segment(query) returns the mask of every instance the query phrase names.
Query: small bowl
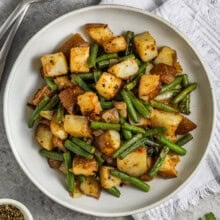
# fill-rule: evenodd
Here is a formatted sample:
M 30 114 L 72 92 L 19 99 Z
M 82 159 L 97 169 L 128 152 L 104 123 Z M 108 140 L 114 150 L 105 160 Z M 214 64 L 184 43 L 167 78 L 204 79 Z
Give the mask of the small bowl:
M 0 199 L 0 205 L 6 204 L 14 206 L 20 210 L 24 216 L 25 220 L 33 220 L 33 217 L 30 212 L 25 205 L 24 206 L 21 202 L 11 199 Z

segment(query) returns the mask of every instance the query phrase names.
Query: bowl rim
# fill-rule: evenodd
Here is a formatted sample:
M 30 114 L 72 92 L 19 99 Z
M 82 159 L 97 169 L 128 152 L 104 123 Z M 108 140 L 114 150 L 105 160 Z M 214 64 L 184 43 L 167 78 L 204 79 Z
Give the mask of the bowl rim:
M 141 212 L 148 211 L 159 206 L 167 201 L 171 198 L 178 192 L 182 190 L 191 180 L 193 176 L 197 173 L 204 159 L 207 154 L 214 136 L 214 130 L 216 123 L 216 115 L 217 107 L 214 88 L 214 84 L 211 78 L 208 73 L 211 72 L 210 68 L 206 64 L 196 48 L 192 44 L 188 37 L 180 31 L 173 25 L 162 18 L 152 13 L 145 10 L 129 6 L 109 4 L 103 5 L 96 5 L 82 8 L 71 11 L 53 20 L 43 27 L 29 39 L 19 54 L 13 65 L 6 83 L 3 100 L 3 115 L 4 125 L 9 143 L 11 149 L 19 165 L 34 185 L 47 196 L 57 203 L 65 207 L 75 211 L 89 215 L 97 216 L 102 217 L 115 217 L 126 216 L 136 214 Z M 212 125 L 210 133 L 210 137 L 207 146 L 203 155 L 201 159 L 194 170 L 183 183 L 180 184 L 173 192 L 159 200 L 160 201 L 155 202 L 150 205 L 137 209 L 113 213 L 106 212 L 100 213 L 96 211 L 89 211 L 83 208 L 73 206 L 67 203 L 62 202 L 61 200 L 57 199 L 55 195 L 50 194 L 46 189 L 42 188 L 41 184 L 33 177 L 25 167 L 15 148 L 13 147 L 14 145 L 11 135 L 10 128 L 8 125 L 7 108 L 7 104 L 8 96 L 10 89 L 10 83 L 12 80 L 12 73 L 15 71 L 17 62 L 20 59 L 21 53 L 24 50 L 31 44 L 31 42 L 38 38 L 39 36 L 53 25 L 59 22 L 69 16 L 83 12 L 99 9 L 107 9 L 118 9 L 130 11 L 135 12 L 146 15 L 153 18 L 158 21 L 164 25 L 169 27 L 181 37 L 188 45 L 195 54 L 201 63 L 201 64 L 205 71 L 207 77 L 210 84 L 210 89 L 213 106 L 213 112 Z
M 12 205 L 18 208 L 25 216 L 25 220 L 33 220 L 33 216 L 32 215 L 28 208 L 22 203 L 16 200 L 8 198 L 2 198 L 4 199 L 0 199 L 0 205 L 7 204 Z

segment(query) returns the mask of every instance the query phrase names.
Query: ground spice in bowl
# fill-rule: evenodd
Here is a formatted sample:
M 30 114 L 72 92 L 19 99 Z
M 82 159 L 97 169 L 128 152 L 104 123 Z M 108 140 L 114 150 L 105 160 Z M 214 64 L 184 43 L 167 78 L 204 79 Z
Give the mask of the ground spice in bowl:
M 0 206 L 0 220 L 25 220 L 24 216 L 20 210 L 16 207 L 12 205 L 8 204 L 3 204 L 1 205 Z

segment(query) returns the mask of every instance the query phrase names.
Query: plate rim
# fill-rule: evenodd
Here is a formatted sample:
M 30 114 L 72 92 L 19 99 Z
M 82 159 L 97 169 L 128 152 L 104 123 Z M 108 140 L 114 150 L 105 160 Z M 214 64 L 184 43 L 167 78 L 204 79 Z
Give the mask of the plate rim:
M 187 36 L 176 28 L 176 27 L 162 18 L 152 13 L 145 10 L 136 8 L 135 7 L 120 5 L 107 4 L 103 5 L 95 5 L 74 10 L 64 14 L 53 20 L 44 26 L 27 41 L 25 45 L 22 49 L 14 62 L 9 74 L 5 87 L 3 98 L 3 120 L 7 138 L 11 149 L 19 165 L 25 174 L 38 189 L 51 199 L 62 206 L 78 212 L 90 215 L 102 217 L 113 217 L 126 216 L 136 214 L 141 212 L 148 211 L 159 206 L 167 201 L 175 195 L 185 187 L 191 181 L 193 177 L 198 171 L 204 159 L 207 154 L 214 136 L 215 131 L 217 106 L 216 97 L 214 88 L 214 84 L 209 73 L 211 70 L 200 55 L 198 51 L 193 45 Z M 77 207 L 64 203 L 51 194 L 45 189 L 41 185 L 29 172 L 26 168 L 18 154 L 16 150 L 8 124 L 7 110 L 8 106 L 7 102 L 10 89 L 10 85 L 14 75 L 13 72 L 15 72 L 19 60 L 23 51 L 30 46 L 32 42 L 53 25 L 69 16 L 73 16 L 75 14 L 92 10 L 101 9 L 99 8 L 108 9 L 118 9 L 131 11 L 139 13 L 151 17 L 172 29 L 175 32 L 184 40 L 195 54 L 196 55 L 205 71 L 207 77 L 210 84 L 210 89 L 213 106 L 213 114 L 212 125 L 210 133 L 210 137 L 207 146 L 203 155 L 201 159 L 194 170 L 183 183 L 182 183 L 171 193 L 160 200 L 142 208 L 114 213 L 105 212 L 101 213 L 94 211 L 89 211 L 83 208 Z

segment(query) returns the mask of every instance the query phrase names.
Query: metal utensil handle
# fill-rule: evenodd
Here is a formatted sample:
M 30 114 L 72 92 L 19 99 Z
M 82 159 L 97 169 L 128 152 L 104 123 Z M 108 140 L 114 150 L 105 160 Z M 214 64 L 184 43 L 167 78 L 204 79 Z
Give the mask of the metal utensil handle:
M 29 4 L 28 4 L 24 7 L 23 11 L 20 16 L 15 22 L 12 27 L 3 45 L 0 51 L 0 83 L 1 81 L 2 75 L 3 73 L 6 60 L 7 56 L 13 40 L 16 33 L 26 13 L 29 7 Z

